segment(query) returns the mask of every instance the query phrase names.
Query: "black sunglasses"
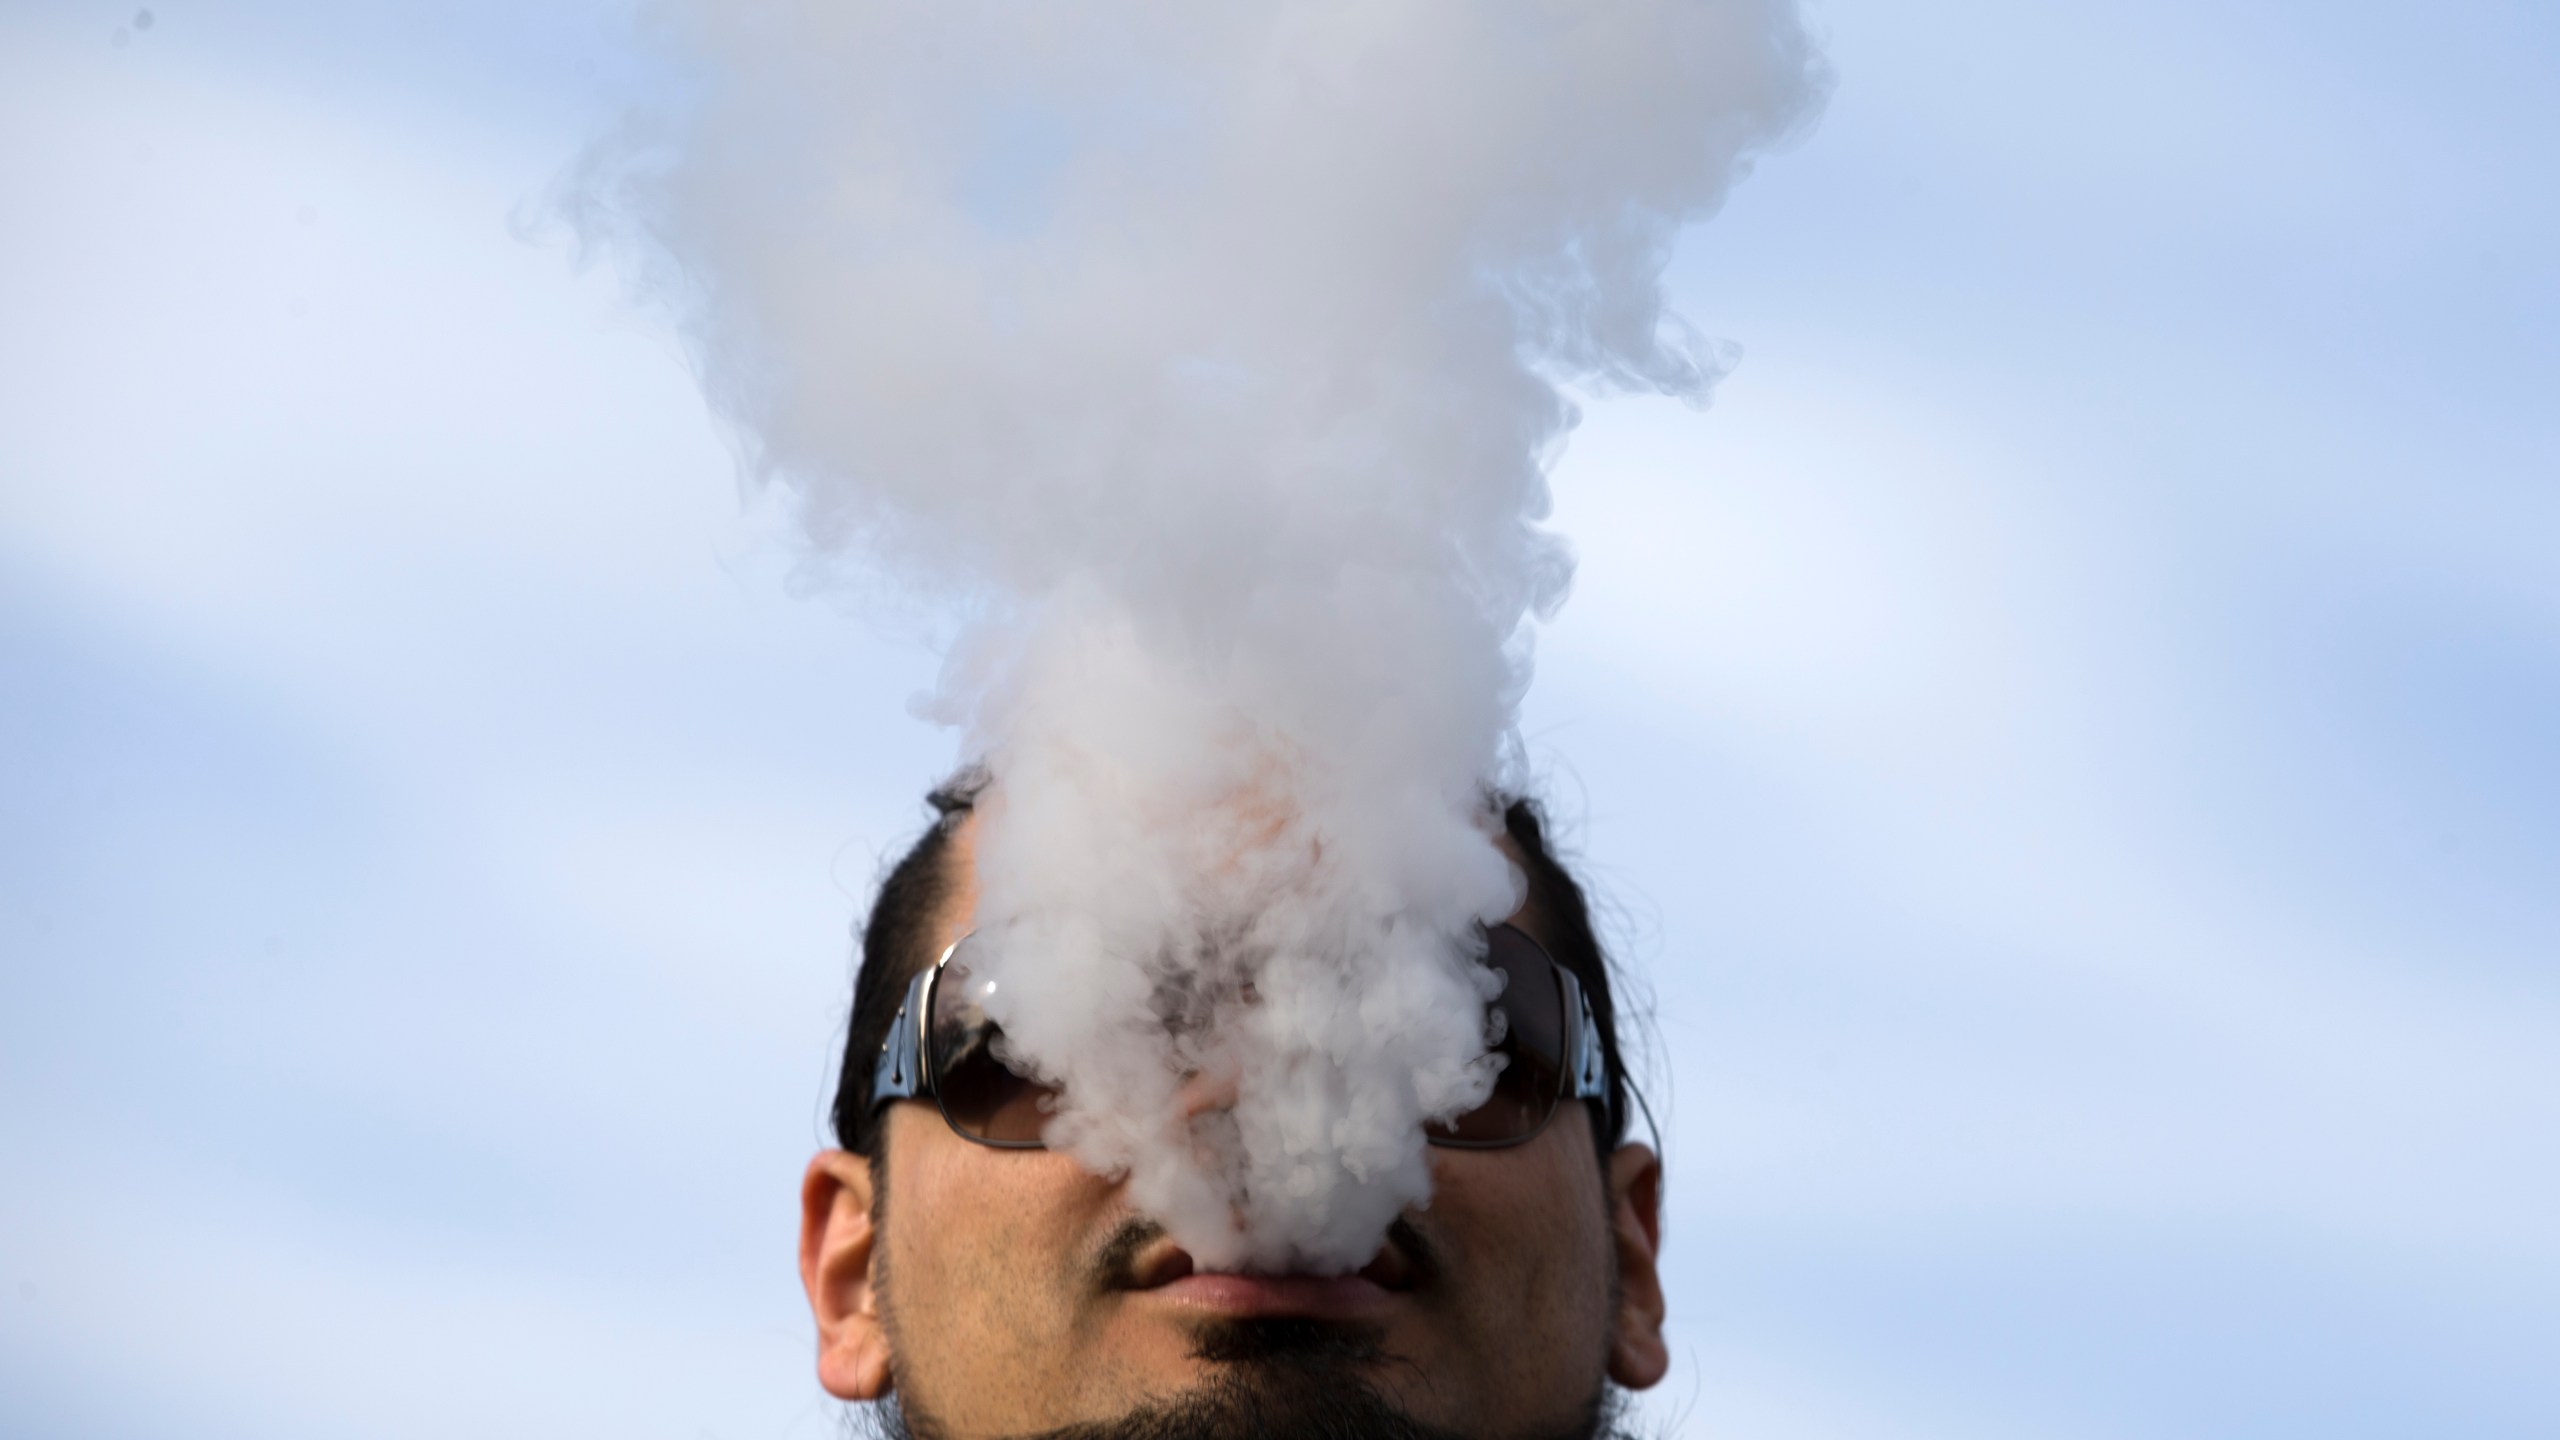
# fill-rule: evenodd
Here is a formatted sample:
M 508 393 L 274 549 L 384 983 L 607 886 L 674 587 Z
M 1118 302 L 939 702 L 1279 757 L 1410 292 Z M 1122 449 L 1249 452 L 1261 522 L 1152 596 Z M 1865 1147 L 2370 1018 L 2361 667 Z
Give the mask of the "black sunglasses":
M 912 980 L 875 1064 L 871 1094 L 873 1111 L 894 1100 L 933 1098 L 951 1129 L 968 1140 L 999 1148 L 1042 1149 L 1041 1131 L 1056 1105 L 1056 1090 L 1017 1073 L 998 1054 L 1003 1033 L 985 1014 L 982 1003 L 995 982 L 970 968 L 968 935 Z M 1467 1114 L 1425 1127 L 1426 1139 L 1438 1146 L 1492 1149 L 1522 1144 L 1540 1133 L 1564 1100 L 1604 1099 L 1608 1092 L 1600 1033 L 1579 981 L 1524 931 L 1507 923 L 1488 928 L 1484 964 L 1502 980 L 1494 1004 L 1501 1017 L 1501 1037 L 1492 1050 L 1503 1062 L 1490 1097 Z

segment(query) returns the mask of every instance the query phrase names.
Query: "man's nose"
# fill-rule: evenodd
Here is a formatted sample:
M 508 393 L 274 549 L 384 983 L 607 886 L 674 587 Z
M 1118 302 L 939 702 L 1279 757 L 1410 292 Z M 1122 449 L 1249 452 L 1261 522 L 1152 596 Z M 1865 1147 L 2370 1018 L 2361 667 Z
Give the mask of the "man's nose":
M 1211 1113 L 1233 1109 L 1238 1099 L 1237 1068 L 1230 1064 L 1220 1064 L 1193 1073 L 1186 1078 L 1177 1094 L 1177 1106 L 1182 1121 L 1187 1124 Z

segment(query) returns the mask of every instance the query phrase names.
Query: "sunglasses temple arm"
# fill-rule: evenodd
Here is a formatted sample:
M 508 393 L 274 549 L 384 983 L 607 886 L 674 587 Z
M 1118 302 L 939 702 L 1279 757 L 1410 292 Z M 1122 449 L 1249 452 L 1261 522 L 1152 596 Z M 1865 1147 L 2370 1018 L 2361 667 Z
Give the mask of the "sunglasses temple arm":
M 1597 1022 L 1578 979 L 1558 967 L 1569 994 L 1569 1015 L 1574 1028 L 1568 1068 L 1568 1098 L 1587 1100 L 1606 1099 L 1608 1095 L 1605 1055 Z
M 873 1110 L 893 1100 L 915 1098 L 924 1093 L 921 1035 L 927 989 L 936 971 L 928 968 L 913 977 L 874 1065 L 870 1098 Z

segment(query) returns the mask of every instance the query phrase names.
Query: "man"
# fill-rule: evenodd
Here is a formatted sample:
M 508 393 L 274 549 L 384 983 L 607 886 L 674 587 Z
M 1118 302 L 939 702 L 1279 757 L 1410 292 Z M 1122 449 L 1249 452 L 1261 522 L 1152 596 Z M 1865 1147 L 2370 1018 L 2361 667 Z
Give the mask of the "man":
M 1433 1197 L 1397 1221 L 1376 1259 L 1354 1277 L 1204 1275 L 1126 1200 L 1121 1187 L 1046 1149 L 997 1148 L 970 1140 L 932 1101 L 874 1099 L 873 1075 L 912 978 L 970 930 L 976 902 L 972 802 L 978 782 L 965 780 L 936 793 L 937 822 L 889 874 L 868 923 L 833 1124 L 842 1147 L 815 1157 L 804 1178 L 800 1266 L 818 1329 L 820 1383 L 846 1401 L 892 1398 L 877 1417 L 888 1435 L 1134 1440 L 1259 1436 L 1577 1440 L 1609 1431 L 1612 1389 L 1652 1386 L 1667 1368 L 1658 1273 L 1660 1164 L 1645 1145 L 1621 1143 L 1627 1100 L 1607 973 L 1579 887 L 1548 852 L 1537 810 L 1525 801 L 1505 806 L 1506 849 L 1527 880 L 1527 900 L 1511 921 L 1578 983 L 1596 1023 L 1606 1078 L 1593 1099 L 1563 1101 L 1533 1134 L 1498 1148 L 1432 1147 Z

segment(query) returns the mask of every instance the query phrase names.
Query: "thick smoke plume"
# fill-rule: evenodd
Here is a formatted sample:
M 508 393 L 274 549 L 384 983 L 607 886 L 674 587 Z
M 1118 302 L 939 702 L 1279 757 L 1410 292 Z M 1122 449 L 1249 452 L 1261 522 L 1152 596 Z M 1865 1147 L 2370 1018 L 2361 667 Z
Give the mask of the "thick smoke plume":
M 1064 1085 L 1049 1141 L 1130 1190 L 1205 1266 L 1345 1270 L 1367 1261 L 1396 1212 L 1429 1196 L 1423 1121 L 1467 1110 L 1488 1088 L 1486 974 L 1467 954 L 1476 925 L 1512 911 L 1519 889 L 1487 813 L 1528 669 L 1526 624 L 1561 602 L 1571 559 L 1543 519 L 1546 467 L 1575 417 L 1564 386 L 1703 398 L 1719 367 L 1712 350 L 1664 308 L 1659 277 L 1679 228 L 1710 213 L 1753 156 L 1806 120 L 1819 85 L 1793 0 L 1307 0 L 1286 4 L 698 0 L 652 11 L 682 98 L 637 108 L 582 166 L 569 203 L 585 235 L 614 244 L 681 324 L 707 390 L 756 476 L 788 490 L 826 576 L 941 607 L 958 622 L 937 707 L 994 777 L 979 818 L 980 913 L 1014 1057 Z M 1185 1115 L 1184 1081 L 1235 1086 L 1233 1106 Z

